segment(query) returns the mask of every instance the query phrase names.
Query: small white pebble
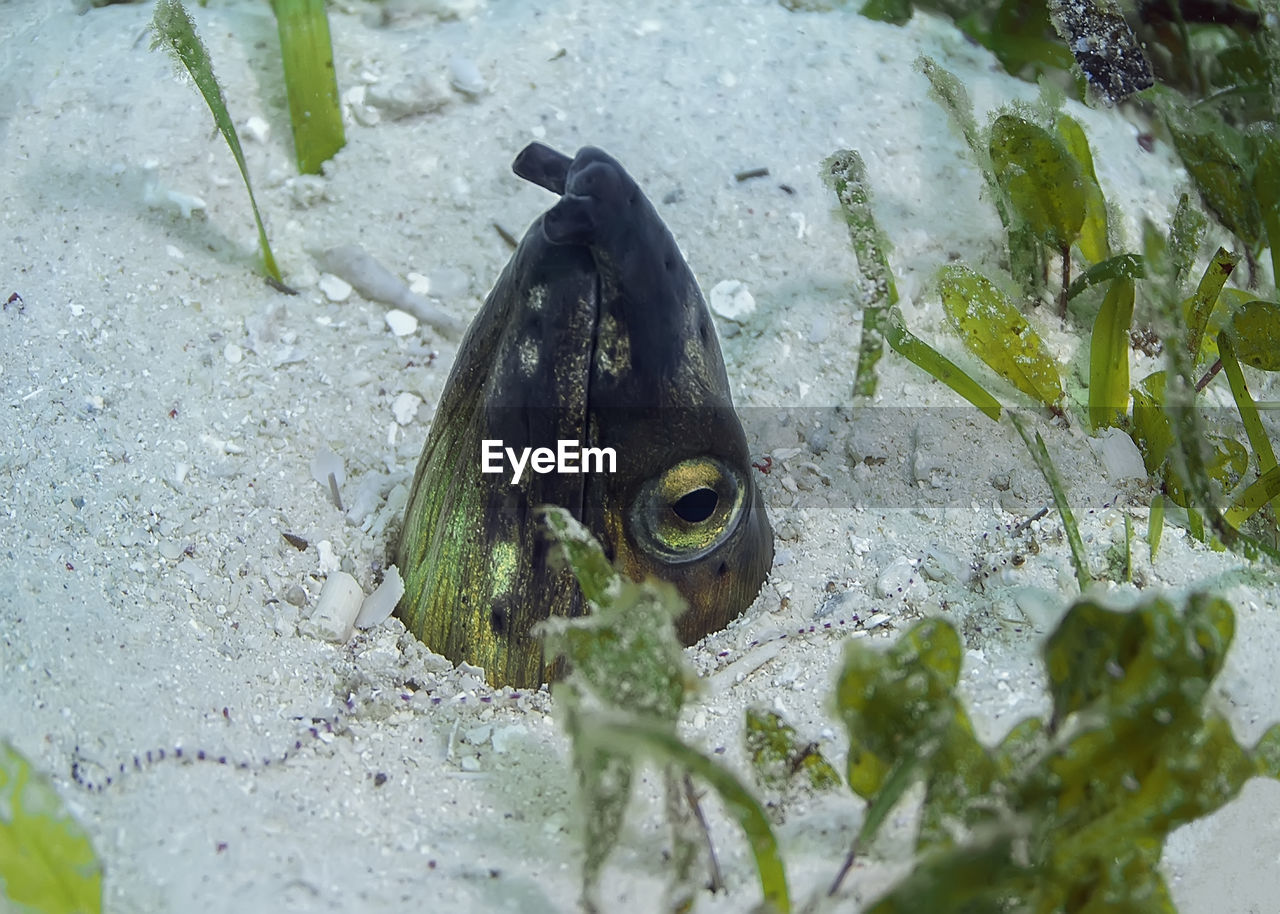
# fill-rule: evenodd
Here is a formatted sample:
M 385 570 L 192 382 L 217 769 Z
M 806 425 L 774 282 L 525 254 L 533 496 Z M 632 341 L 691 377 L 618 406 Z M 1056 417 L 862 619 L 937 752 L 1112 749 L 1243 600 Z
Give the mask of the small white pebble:
M 166 254 L 171 258 L 177 260 L 181 260 L 185 259 L 185 254 L 179 248 L 169 243 L 166 247 Z
M 327 540 L 321 540 L 316 545 L 319 562 L 319 571 L 323 574 L 329 574 L 338 572 L 340 563 L 331 543 Z M 357 612 L 359 607 L 357 603 Z M 354 620 L 354 613 L 352 617 Z
M 755 311 L 756 303 L 747 286 L 739 280 L 723 280 L 713 287 L 710 294 L 710 306 L 713 312 L 723 318 L 737 322 L 741 322 Z
M 398 425 L 404 426 L 415 420 L 419 406 L 423 403 L 421 398 L 409 392 L 402 392 L 395 399 L 392 404 L 393 415 Z
M 353 287 L 343 279 L 330 273 L 322 273 L 318 281 L 319 288 L 330 302 L 343 302 L 347 300 L 353 291 Z
M 248 118 L 244 124 L 243 129 L 248 138 L 260 143 L 265 144 L 269 138 L 270 130 L 270 124 L 262 118 L 256 115 Z
M 406 277 L 409 284 L 410 291 L 418 295 L 425 296 L 430 294 L 431 288 L 430 277 L 416 272 L 409 272 Z
M 456 56 L 449 62 L 449 78 L 451 86 L 464 95 L 473 97 L 482 94 L 486 89 L 486 83 L 476 64 L 468 58 Z
M 68 307 L 73 317 L 81 317 L 84 313 L 85 310 L 83 306 L 78 304 L 70 304 Z
M 238 364 L 243 360 L 244 353 L 241 347 L 234 343 L 228 343 L 224 348 L 223 353 L 224 359 L 231 364 Z
M 391 309 L 385 313 L 385 322 L 395 336 L 402 337 L 413 335 L 417 331 L 419 324 L 417 317 L 399 309 Z

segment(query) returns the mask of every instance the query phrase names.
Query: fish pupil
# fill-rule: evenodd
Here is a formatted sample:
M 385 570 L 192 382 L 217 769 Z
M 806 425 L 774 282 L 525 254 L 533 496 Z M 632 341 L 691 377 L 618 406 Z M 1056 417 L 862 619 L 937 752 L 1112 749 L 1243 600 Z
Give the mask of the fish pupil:
M 673 512 L 684 521 L 688 523 L 700 523 L 708 519 L 714 512 L 719 500 L 718 494 L 712 488 L 702 487 L 685 494 L 672 505 Z

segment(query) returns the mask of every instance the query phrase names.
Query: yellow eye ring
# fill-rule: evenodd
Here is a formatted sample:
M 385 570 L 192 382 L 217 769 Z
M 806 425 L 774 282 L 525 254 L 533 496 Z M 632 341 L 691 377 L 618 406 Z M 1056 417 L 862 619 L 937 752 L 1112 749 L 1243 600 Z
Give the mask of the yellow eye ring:
M 718 458 L 702 456 L 683 460 L 643 484 L 629 511 L 631 531 L 640 547 L 663 561 L 675 564 L 694 561 L 705 556 L 724 542 L 737 527 L 744 509 L 746 487 L 738 474 Z

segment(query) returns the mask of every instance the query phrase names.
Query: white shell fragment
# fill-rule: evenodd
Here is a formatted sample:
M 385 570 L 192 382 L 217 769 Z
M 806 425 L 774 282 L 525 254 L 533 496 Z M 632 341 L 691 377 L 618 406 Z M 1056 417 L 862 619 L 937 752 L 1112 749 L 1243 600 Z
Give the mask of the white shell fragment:
M 725 280 L 716 284 L 711 290 L 709 303 L 713 312 L 723 318 L 737 322 L 741 322 L 754 312 L 756 305 L 754 298 L 745 284 L 738 280 Z
M 419 322 L 415 316 L 399 309 L 392 309 L 385 314 L 385 322 L 396 337 L 404 337 L 413 335 L 418 330 Z
M 392 410 L 396 423 L 401 426 L 406 426 L 415 419 L 419 408 L 423 401 L 420 397 L 408 392 L 401 392 L 392 403 Z
M 1110 427 L 1100 432 L 1096 437 L 1089 439 L 1089 444 L 1097 454 L 1110 478 L 1116 480 L 1120 480 L 1132 478 L 1145 479 L 1147 475 L 1141 453 L 1131 437 L 1120 429 Z
M 326 272 L 321 274 L 317 284 L 321 291 L 329 301 L 337 303 L 347 301 L 354 288 L 342 278 Z
M 261 117 L 255 115 L 248 118 L 244 124 L 243 131 L 248 138 L 259 143 L 264 144 L 268 141 L 270 132 L 270 126 L 268 122 Z
M 300 625 L 300 630 L 309 635 L 338 643 L 345 642 L 350 636 L 364 600 L 364 594 L 355 578 L 345 572 L 337 571 L 329 575 L 322 589 L 312 616 Z
M 474 62 L 467 58 L 459 56 L 454 56 L 449 63 L 449 77 L 451 86 L 456 90 L 466 96 L 473 97 L 480 95 L 487 89 L 486 83 L 479 69 Z
M 385 571 L 381 584 L 365 599 L 355 620 L 355 627 L 365 629 L 379 625 L 391 615 L 405 590 L 403 581 L 395 565 L 391 565 Z
M 405 311 L 448 334 L 459 335 L 463 329 L 462 323 L 432 303 L 413 293 L 405 283 L 357 245 L 342 245 L 323 252 L 319 258 L 321 268 L 345 280 L 366 299 L 380 302 Z
M 333 475 L 339 487 L 345 482 L 345 472 L 344 463 L 341 457 L 327 448 L 319 448 L 313 453 L 310 464 L 310 470 L 313 478 L 327 490 L 329 486 L 329 476 Z

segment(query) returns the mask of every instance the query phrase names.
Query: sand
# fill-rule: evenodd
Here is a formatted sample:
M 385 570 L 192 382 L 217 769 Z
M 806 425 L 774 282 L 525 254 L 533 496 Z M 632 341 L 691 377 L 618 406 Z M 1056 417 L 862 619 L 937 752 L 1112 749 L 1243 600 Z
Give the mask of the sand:
M 510 254 L 493 223 L 518 236 L 552 197 L 510 174 L 513 155 L 535 138 L 566 151 L 598 144 L 622 161 L 654 200 L 704 287 L 740 281 L 757 305 L 737 322 L 717 319 L 729 374 L 754 450 L 775 460 L 761 484 L 778 538 L 777 566 L 752 609 L 687 655 L 708 683 L 681 725 L 686 739 L 749 778 L 741 742 L 743 708 L 774 707 L 842 767 L 846 741 L 827 700 L 848 637 L 887 641 L 919 617 L 939 613 L 961 627 L 967 650 L 961 688 L 984 740 L 1047 708 L 1038 648 L 1078 590 L 1056 513 L 1016 536 L 1012 529 L 1050 502 L 1047 488 L 1018 440 L 900 358 L 885 356 L 877 397 L 855 405 L 851 393 L 864 288 L 818 163 L 841 146 L 864 155 L 908 323 L 1014 404 L 1026 402 L 962 350 L 928 285 L 938 266 L 955 259 L 994 272 L 1003 240 L 979 176 L 912 64 L 924 52 L 961 76 L 980 113 L 1038 95 L 944 23 L 922 15 L 898 29 L 850 13 L 791 13 L 770 0 L 724 3 L 452 2 L 337 5 L 330 14 L 349 142 L 318 179 L 296 177 L 270 7 L 236 0 L 193 9 L 237 124 L 277 257 L 296 298 L 263 283 L 244 186 L 201 98 L 148 43 L 148 4 L 78 11 L 67 0 L 24 0 L 0 8 L 0 261 L 8 304 L 0 315 L 0 621 L 3 627 L 1 732 L 51 777 L 105 861 L 107 911 L 574 911 L 582 856 L 574 781 L 554 702 L 547 693 L 496 694 L 421 646 L 394 619 L 337 645 L 304 633 L 325 576 L 341 568 L 370 592 L 387 564 L 405 493 L 457 344 L 427 325 L 397 337 L 382 306 L 322 278 L 317 253 L 355 243 L 467 322 Z M 1154 564 L 1145 545 L 1148 484 L 1102 462 L 1078 423 L 1045 429 L 1096 571 L 1135 519 L 1135 582 L 1099 584 L 1099 595 L 1121 607 L 1147 594 L 1213 589 L 1237 608 L 1237 641 L 1212 698 L 1247 744 L 1279 717 L 1275 572 L 1167 529 Z M 1280 784 L 1256 782 L 1219 814 L 1173 835 L 1161 865 L 1181 911 L 1272 911 L 1280 889 Z M 1135 248 L 1144 216 L 1163 224 L 1185 178 L 1163 144 L 1144 152 L 1132 120 L 1068 103 L 1088 131 L 1121 244 Z M 845 793 L 786 801 L 777 829 L 798 901 L 823 893 L 861 821 L 862 803 Z M 648 770 L 602 891 L 607 911 L 657 911 L 664 881 L 660 777 Z M 728 891 L 699 899 L 698 911 L 743 912 L 759 899 L 747 847 L 712 799 L 707 804 Z M 902 871 L 910 829 L 904 813 L 846 886 L 869 900 Z M 1042 308 L 1033 316 L 1072 380 L 1085 366 L 1081 330 Z M 71 780 L 74 759 L 97 781 L 138 754 L 143 766 L 97 794 Z M 341 512 L 311 471 L 317 453 L 341 463 Z M 144 761 L 176 747 L 228 757 L 230 765 Z M 769 175 L 737 182 L 736 172 L 764 167 Z M 1135 377 L 1160 367 L 1139 356 Z M 1220 380 L 1210 402 L 1229 403 Z

